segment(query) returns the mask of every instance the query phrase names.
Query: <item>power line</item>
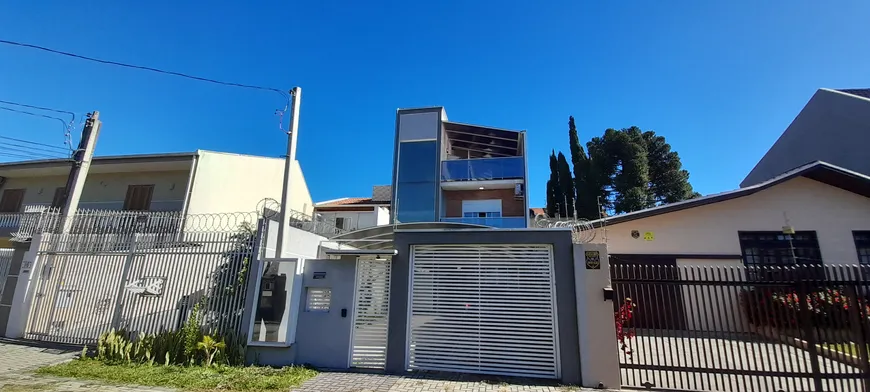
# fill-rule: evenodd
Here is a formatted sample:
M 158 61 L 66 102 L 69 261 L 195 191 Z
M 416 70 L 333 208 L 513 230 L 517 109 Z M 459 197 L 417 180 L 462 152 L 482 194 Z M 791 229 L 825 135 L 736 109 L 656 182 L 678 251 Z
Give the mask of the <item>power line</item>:
M 111 65 L 171 75 L 206 82 L 228 86 L 276 92 L 282 95 L 282 97 L 287 97 L 287 93 L 279 89 L 268 87 L 228 82 L 171 71 L 163 70 L 155 68 L 118 62 L 114 61 L 99 59 L 58 50 L 36 45 L 0 39 L 0 43 L 10 45 L 35 49 L 52 53 L 85 60 Z
M 4 156 L 23 159 L 34 160 L 42 160 L 46 158 L 38 158 L 36 157 L 23 154 L 0 152 L 0 156 Z M 54 158 L 57 159 L 64 159 L 62 158 Z
M 63 114 L 67 114 L 72 116 L 72 122 L 76 121 L 75 120 L 75 113 L 63 110 L 49 108 L 19 103 L 10 101 L 0 100 L 0 103 L 13 105 L 35 109 L 49 111 Z
M 69 151 L 62 149 L 63 151 L 52 150 L 45 148 L 41 147 L 24 145 L 20 144 L 6 142 L 4 141 L 0 141 L 0 148 L 6 147 L 13 148 L 22 148 L 27 150 L 25 151 L 33 151 L 37 153 L 59 154 L 63 153 L 67 156 L 69 155 Z
M 66 158 L 63 156 L 41 152 L 37 152 L 26 148 L 21 148 L 10 146 L 0 144 L 0 151 L 7 152 L 11 152 L 17 154 L 29 155 L 35 158 L 48 158 L 55 159 Z
M 15 112 L 28 115 L 45 118 L 52 119 L 60 121 L 63 125 L 65 129 L 67 125 L 67 122 L 60 118 L 43 114 L 35 113 L 16 109 L 0 106 L 0 110 L 6 110 L 11 112 Z
M 47 147 L 54 148 L 61 150 L 65 152 L 67 151 L 67 149 L 62 147 L 59 147 L 44 143 L 36 142 L 20 139 L 13 138 L 4 136 L 0 136 L 0 139 L 12 140 L 13 141 L 23 143 Z

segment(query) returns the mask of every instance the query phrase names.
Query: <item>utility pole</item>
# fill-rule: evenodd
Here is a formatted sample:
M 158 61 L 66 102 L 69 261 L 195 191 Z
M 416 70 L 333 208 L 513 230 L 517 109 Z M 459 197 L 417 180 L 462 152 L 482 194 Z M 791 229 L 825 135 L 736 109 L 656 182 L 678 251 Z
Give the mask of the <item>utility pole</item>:
M 94 111 L 93 113 L 89 113 L 82 134 L 78 147 L 74 153 L 72 166 L 66 184 L 61 213 L 62 232 L 67 233 L 71 227 L 72 219 L 76 212 L 81 195 L 88 173 L 101 125 L 98 111 Z
M 292 101 L 291 104 L 290 123 L 288 133 L 287 150 L 285 158 L 284 179 L 280 209 L 280 222 L 278 230 L 278 237 L 276 247 L 276 257 L 280 258 L 284 249 L 285 235 L 290 222 L 289 208 L 291 200 L 291 181 L 293 166 L 296 159 L 296 144 L 298 133 L 300 102 L 301 103 L 301 87 L 294 87 L 290 92 Z

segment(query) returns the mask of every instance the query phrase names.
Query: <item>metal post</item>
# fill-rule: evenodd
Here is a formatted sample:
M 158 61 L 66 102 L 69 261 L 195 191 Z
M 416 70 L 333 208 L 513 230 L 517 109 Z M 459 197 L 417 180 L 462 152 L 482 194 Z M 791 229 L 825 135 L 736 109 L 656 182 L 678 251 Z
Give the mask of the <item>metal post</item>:
M 83 130 L 81 139 L 77 149 L 74 155 L 74 160 L 64 190 L 65 194 L 61 213 L 62 233 L 68 233 L 72 223 L 72 217 L 75 215 L 81 195 L 89 170 L 101 124 L 98 111 L 89 114 Z
M 817 342 L 816 331 L 813 324 L 811 312 L 807 299 L 811 292 L 809 287 L 809 283 L 800 279 L 802 274 L 792 274 L 791 279 L 797 284 L 797 292 L 799 300 L 799 318 L 804 338 L 807 342 L 807 350 L 809 355 L 811 375 L 813 380 L 814 391 L 819 392 L 824 391 L 823 387 Z
M 276 257 L 282 257 L 284 246 L 284 236 L 290 220 L 289 207 L 291 200 L 291 194 L 290 190 L 293 166 L 296 154 L 296 141 L 298 133 L 299 113 L 301 98 L 301 87 L 294 87 L 290 92 L 292 99 L 290 119 L 290 124 L 288 134 L 287 151 L 285 159 L 284 180 L 280 210 L 280 218 L 276 248 Z
M 134 232 L 131 236 L 131 241 L 129 247 L 129 251 L 124 263 L 116 294 L 114 310 L 110 325 L 117 330 L 120 329 L 120 325 L 123 301 L 124 300 L 125 288 L 128 282 L 130 273 L 134 259 L 135 260 L 137 243 L 139 239 L 139 234 Z

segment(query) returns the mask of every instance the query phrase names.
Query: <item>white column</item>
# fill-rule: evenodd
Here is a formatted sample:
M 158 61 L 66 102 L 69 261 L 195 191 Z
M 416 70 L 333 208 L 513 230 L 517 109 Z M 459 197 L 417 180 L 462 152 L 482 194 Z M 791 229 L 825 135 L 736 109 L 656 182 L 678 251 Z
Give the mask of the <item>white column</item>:
M 583 387 L 597 388 L 602 383 L 604 387 L 618 389 L 620 385 L 620 378 L 617 341 L 615 327 L 613 301 L 604 299 L 604 289 L 610 287 L 610 277 L 606 244 L 575 244 L 573 249 L 578 311 L 577 310 L 580 352 L 580 362 Z M 594 264 L 587 266 L 586 251 L 597 252 L 600 263 L 596 270 Z
M 31 311 L 31 307 L 37 282 L 41 274 L 41 264 L 37 259 L 37 255 L 43 236 L 42 234 L 35 234 L 31 240 L 30 246 L 29 250 L 25 253 L 17 279 L 13 299 L 6 330 L 5 336 L 9 338 L 23 338 L 27 322 Z

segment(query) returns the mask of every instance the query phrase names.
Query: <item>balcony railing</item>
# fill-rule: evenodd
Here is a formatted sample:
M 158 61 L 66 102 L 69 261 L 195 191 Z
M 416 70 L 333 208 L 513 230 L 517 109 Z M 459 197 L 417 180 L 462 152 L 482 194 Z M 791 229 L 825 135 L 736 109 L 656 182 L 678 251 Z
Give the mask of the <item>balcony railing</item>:
M 513 179 L 521 179 L 525 176 L 524 157 L 503 157 L 501 158 L 492 158 L 457 160 L 448 160 L 442 162 L 441 181 L 471 181 L 490 180 Z
M 498 228 L 526 228 L 526 221 L 524 217 L 459 217 L 453 218 L 447 217 L 443 217 L 439 219 L 443 222 L 462 223 L 480 225 Z

